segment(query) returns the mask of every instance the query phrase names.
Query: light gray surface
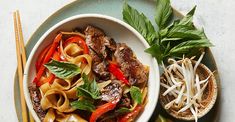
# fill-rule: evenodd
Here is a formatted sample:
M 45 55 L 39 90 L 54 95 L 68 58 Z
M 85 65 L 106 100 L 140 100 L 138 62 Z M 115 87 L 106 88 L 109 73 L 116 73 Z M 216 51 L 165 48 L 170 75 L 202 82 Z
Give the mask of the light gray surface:
M 175 8 L 183 13 L 185 13 L 189 10 L 196 4 L 197 8 L 195 19 L 198 25 L 203 27 L 208 37 L 215 46 L 212 49 L 219 71 L 221 80 L 221 110 L 219 118 L 220 122 L 230 122 L 234 121 L 235 109 L 235 94 L 233 93 L 235 88 L 234 74 L 235 72 L 235 65 L 232 63 L 235 59 L 235 40 L 234 42 L 233 37 L 235 30 L 235 15 L 234 11 L 235 1 L 231 0 L 172 0 L 172 4 Z M 63 6 L 72 1 L 73 0 L 42 0 L 38 1 L 26 0 L 0 0 L 0 54 L 1 58 L 0 63 L 0 83 L 1 81 L 0 90 L 0 115 L 1 121 L 13 122 L 18 120 L 17 119 L 14 106 L 13 93 L 13 81 L 15 70 L 17 63 L 16 59 L 13 21 L 12 14 L 14 10 L 19 9 L 21 14 L 23 30 L 25 41 L 29 39 L 30 36 L 45 19 L 54 12 Z

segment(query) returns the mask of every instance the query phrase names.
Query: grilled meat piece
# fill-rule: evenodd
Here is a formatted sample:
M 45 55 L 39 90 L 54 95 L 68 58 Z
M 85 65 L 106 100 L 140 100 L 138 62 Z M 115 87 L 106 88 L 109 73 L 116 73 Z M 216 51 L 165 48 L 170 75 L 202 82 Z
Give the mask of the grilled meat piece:
M 41 95 L 40 97 L 41 94 L 39 90 L 36 86 L 36 85 L 32 83 L 31 85 L 30 83 L 29 90 L 33 106 L 33 108 L 39 117 L 41 121 L 45 118 L 46 112 L 47 111 L 44 111 L 41 107 L 40 103 L 41 99 Z
M 122 97 L 122 99 L 120 101 L 119 107 L 123 107 L 130 108 L 131 106 L 131 99 L 128 97 Z
M 87 26 L 87 28 L 85 30 L 86 42 L 89 47 L 90 51 L 90 54 L 93 60 L 92 61 L 92 69 L 95 74 L 102 80 L 108 80 L 110 77 L 110 73 L 108 72 L 106 60 L 108 58 L 110 59 L 111 52 L 109 51 L 113 51 L 114 52 L 116 48 L 116 42 L 112 39 L 104 35 L 106 34 L 100 29 L 92 26 Z M 110 56 L 107 56 L 108 55 Z
M 135 57 L 133 52 L 127 45 L 123 43 L 119 43 L 118 45 L 117 43 L 117 48 L 114 54 L 115 57 L 117 62 L 121 69 L 124 73 L 124 74 L 128 79 L 131 85 L 146 82 L 148 79 L 148 72 L 145 68 L 143 64 Z
M 104 87 L 104 89 L 100 92 L 102 92 L 101 99 L 101 100 L 109 102 L 112 101 L 117 98 L 121 98 L 122 94 L 122 90 L 123 92 L 121 85 L 121 81 L 117 80 L 112 80 L 112 81 L 108 86 Z
M 99 79 L 105 80 L 109 80 L 110 76 L 110 72 L 109 74 L 107 67 L 108 69 L 106 62 L 104 61 L 100 62 L 93 62 L 92 68 L 93 72 L 95 72 L 97 76 L 98 78 L 99 76 Z
M 113 38 L 111 38 L 106 36 L 102 39 L 104 39 L 105 45 L 110 51 L 115 51 L 116 49 L 116 43 Z

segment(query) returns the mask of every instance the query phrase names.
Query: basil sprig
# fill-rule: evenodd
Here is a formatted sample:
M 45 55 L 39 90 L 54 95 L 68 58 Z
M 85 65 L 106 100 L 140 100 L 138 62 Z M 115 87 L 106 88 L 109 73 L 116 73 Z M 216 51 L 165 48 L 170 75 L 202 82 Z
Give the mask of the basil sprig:
M 159 29 L 161 29 L 165 28 L 167 23 L 172 15 L 172 8 L 171 8 L 169 0 L 157 0 L 156 4 L 156 8 L 155 21 L 157 24 Z
M 188 56 L 192 56 L 197 54 L 201 48 L 213 46 L 204 33 L 203 29 L 198 29 L 194 26 L 192 20 L 196 9 L 196 5 L 184 18 L 171 21 L 172 15 L 172 9 L 170 5 L 170 0 L 156 0 L 156 8 L 155 21 L 158 29 L 154 29 L 153 25 L 147 18 L 144 14 L 139 12 L 126 3 L 124 3 L 123 12 L 122 11 L 124 21 L 126 22 L 136 29 L 146 40 L 149 43 L 150 47 L 144 51 L 154 56 L 157 59 L 159 63 L 166 59 L 170 57 L 182 57 L 182 55 Z
M 94 104 L 94 100 L 102 98 L 100 96 L 100 91 L 98 86 L 95 80 L 89 80 L 87 75 L 86 74 L 82 74 L 82 78 L 84 82 L 84 84 L 78 87 L 77 88 L 77 95 L 79 99 L 77 101 L 73 101 L 71 104 L 72 107 L 76 109 L 84 110 L 89 111 L 91 112 L 95 110 L 96 108 Z
M 147 18 L 144 14 L 140 14 L 136 9 L 134 9 L 126 3 L 124 3 L 123 12 L 122 11 L 123 17 L 123 19 L 129 24 L 133 27 L 140 33 L 142 34 L 142 35 L 146 40 L 149 44 L 153 44 L 155 39 L 157 35 L 156 34 L 153 26 L 151 22 Z
M 82 79 L 83 77 L 84 84 L 78 87 L 77 89 L 77 93 L 78 97 L 82 97 L 94 99 L 100 99 L 100 91 L 98 86 L 95 80 L 90 81 L 90 79 L 89 81 L 87 75 L 83 74 L 82 75 Z

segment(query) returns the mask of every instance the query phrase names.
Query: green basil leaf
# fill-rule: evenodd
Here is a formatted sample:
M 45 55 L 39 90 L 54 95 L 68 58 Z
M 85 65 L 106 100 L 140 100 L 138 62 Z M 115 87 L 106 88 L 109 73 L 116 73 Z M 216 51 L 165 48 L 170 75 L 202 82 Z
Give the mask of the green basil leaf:
M 142 96 L 141 92 L 139 88 L 135 86 L 131 86 L 130 90 L 130 94 L 133 100 L 137 102 L 139 104 L 141 104 L 142 100 Z
M 86 98 L 99 99 L 100 99 L 100 93 L 99 88 L 95 80 L 94 80 L 91 82 L 89 81 L 87 76 L 84 74 L 82 74 L 82 79 L 83 77 L 84 84 L 78 87 L 77 90 L 77 94 L 79 97 L 82 96 Z
M 77 75 L 81 72 L 80 68 L 76 65 L 71 63 L 60 62 L 52 59 L 52 61 L 44 65 L 47 69 L 55 75 L 60 78 L 65 79 L 71 78 Z
M 161 46 L 159 44 L 155 44 L 153 45 L 149 48 L 145 49 L 145 52 L 150 54 L 157 59 L 158 62 L 161 62 L 163 60 L 164 56 L 164 54 L 162 53 L 165 53 L 161 50 Z
M 123 13 L 122 11 L 124 21 L 125 21 L 133 27 L 145 37 L 146 37 L 147 33 L 147 30 L 145 24 L 145 20 L 141 14 L 135 9 L 130 6 L 125 2 L 123 8 Z
M 145 18 L 145 19 L 147 31 L 147 33 L 146 37 L 144 37 L 151 46 L 153 44 L 155 39 L 159 37 L 158 36 L 154 28 L 154 27 L 150 21 L 150 19 L 149 21 L 145 15 L 142 16 Z
M 175 37 L 171 38 L 172 37 L 168 38 L 164 38 L 160 41 L 162 42 L 173 41 L 177 41 L 183 39 L 181 38 L 173 38 Z
M 173 47 L 169 52 L 172 56 L 172 54 L 182 53 L 186 53 L 190 51 L 190 49 L 196 48 L 209 47 L 213 46 L 208 39 L 201 39 L 199 40 L 189 40 L 181 43 Z
M 90 85 L 90 91 L 93 95 L 92 94 L 93 98 L 96 97 L 94 98 L 99 98 L 99 96 L 100 94 L 98 85 L 94 79 L 93 81 Z
M 169 30 L 167 35 L 165 36 L 168 38 L 183 38 L 189 40 L 196 40 L 201 39 L 201 33 L 203 33 L 199 30 L 195 29 L 192 27 L 184 25 L 177 25 L 173 27 Z
M 195 12 L 197 6 L 195 5 L 187 14 L 186 16 L 191 16 L 189 15 L 193 16 Z
M 117 113 L 119 115 L 125 114 L 131 112 L 128 108 L 124 107 L 122 107 L 118 109 L 114 112 Z
M 147 17 L 142 13 L 140 13 L 135 9 L 130 6 L 126 3 L 124 3 L 123 10 L 122 15 L 123 13 L 123 20 L 126 22 L 138 31 L 146 40 L 150 45 L 152 44 L 157 36 L 155 32 L 155 30 L 152 24 L 148 18 L 147 20 Z
M 98 92 L 91 92 L 88 88 L 88 90 L 81 87 L 78 87 L 77 89 L 77 93 L 79 97 L 82 96 L 86 98 L 99 99 L 100 99 L 100 93 Z
M 181 20 L 180 21 L 178 24 L 178 25 L 182 25 L 193 26 L 193 21 L 192 23 L 193 19 L 193 16 L 195 12 L 196 8 L 196 7 L 195 5 L 191 11 L 190 9 L 190 13 L 189 11 L 186 16 Z
M 172 14 L 172 9 L 170 5 L 170 0 L 157 0 L 156 4 L 156 8 L 155 21 L 159 28 L 159 30 L 163 29 L 167 26 L 166 25 Z
M 95 110 L 95 107 L 91 101 L 83 99 L 84 100 L 80 100 L 72 102 L 71 105 L 73 108 L 81 110 L 90 111 L 91 112 Z
M 171 46 L 170 42 L 168 42 L 164 52 L 165 57 L 169 55 L 168 54 L 171 48 L 170 46 Z

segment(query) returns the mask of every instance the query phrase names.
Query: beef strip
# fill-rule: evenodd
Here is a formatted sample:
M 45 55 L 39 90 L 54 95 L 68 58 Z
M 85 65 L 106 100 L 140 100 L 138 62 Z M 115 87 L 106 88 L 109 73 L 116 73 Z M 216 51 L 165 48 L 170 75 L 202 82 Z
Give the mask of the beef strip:
M 101 61 L 103 62 L 93 62 L 92 68 L 93 72 L 95 72 L 98 76 L 100 80 L 101 78 L 101 81 L 106 80 L 108 80 L 110 78 L 110 74 L 107 70 L 107 65 L 105 61 Z
M 47 112 L 43 110 L 40 104 L 41 96 L 41 94 L 39 90 L 36 86 L 35 84 L 31 83 L 29 87 L 29 90 L 33 106 L 33 108 L 37 114 L 41 121 L 45 118 L 46 113 Z
M 105 45 L 110 51 L 115 51 L 116 49 L 116 43 L 113 38 L 111 38 L 106 36 L 102 39 L 104 39 Z
M 112 80 L 112 81 L 108 86 L 104 87 L 104 89 L 100 92 L 102 93 L 101 96 L 101 100 L 109 102 L 117 98 L 121 98 L 122 94 L 122 92 L 121 81 L 117 80 Z
M 128 79 L 131 85 L 136 84 L 142 83 L 147 81 L 148 79 L 148 71 L 146 70 L 145 69 L 144 65 L 135 57 L 133 52 L 127 45 L 123 43 L 119 43 L 118 45 L 117 43 L 117 48 L 114 54 L 115 57 L 117 62 L 121 69 L 124 73 L 124 74 Z
M 110 74 L 108 71 L 108 69 L 106 61 L 107 58 L 109 58 L 111 57 L 106 55 L 110 55 L 110 51 L 107 51 L 107 49 L 113 51 L 115 51 L 116 47 L 116 42 L 112 39 L 104 35 L 106 34 L 100 29 L 92 26 L 87 26 L 87 27 L 84 32 L 86 37 L 86 42 L 89 47 L 90 51 L 90 54 L 93 60 L 92 61 L 92 69 L 95 74 L 102 80 L 107 80 L 110 78 Z
M 126 96 L 122 97 L 120 101 L 119 106 L 120 107 L 130 108 L 131 106 L 131 101 L 130 97 L 124 97 Z

